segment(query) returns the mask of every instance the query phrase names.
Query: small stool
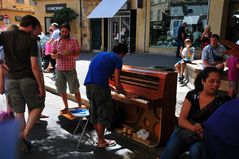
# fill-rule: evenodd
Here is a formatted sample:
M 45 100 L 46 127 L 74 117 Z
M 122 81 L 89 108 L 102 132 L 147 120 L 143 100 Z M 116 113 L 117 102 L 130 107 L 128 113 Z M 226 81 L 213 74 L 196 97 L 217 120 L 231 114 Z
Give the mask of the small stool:
M 69 112 L 75 117 L 79 119 L 78 123 L 72 135 L 72 137 L 73 139 L 75 135 L 77 130 L 78 130 L 79 126 L 81 126 L 82 130 L 81 134 L 79 139 L 78 140 L 77 138 L 78 142 L 77 149 L 81 143 L 85 143 L 87 141 L 90 143 L 89 139 L 90 141 L 91 139 L 93 145 L 95 142 L 87 129 L 88 128 L 86 128 L 89 122 L 89 110 L 87 109 L 80 108 L 76 108 L 74 109 L 70 109 Z M 84 141 L 83 140 L 84 135 L 86 137 Z M 85 123 L 82 121 L 86 120 L 86 122 Z

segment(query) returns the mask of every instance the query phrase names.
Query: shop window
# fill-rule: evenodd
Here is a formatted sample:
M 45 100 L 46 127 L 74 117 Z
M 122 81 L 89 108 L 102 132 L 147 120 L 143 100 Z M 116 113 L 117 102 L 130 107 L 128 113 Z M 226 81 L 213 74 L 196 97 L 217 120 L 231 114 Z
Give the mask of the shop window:
M 24 0 L 16 0 L 16 3 L 23 4 L 24 4 Z
M 187 38 L 191 38 L 191 40 L 195 42 L 194 45 L 195 47 L 199 47 L 200 45 L 199 37 L 203 31 L 203 29 L 207 23 L 208 9 L 207 11 L 208 5 L 208 1 L 204 0 L 198 1 L 174 1 L 170 2 L 165 0 L 151 0 L 150 7 L 150 47 L 177 47 L 177 32 L 179 27 L 183 22 L 187 22 L 186 33 Z

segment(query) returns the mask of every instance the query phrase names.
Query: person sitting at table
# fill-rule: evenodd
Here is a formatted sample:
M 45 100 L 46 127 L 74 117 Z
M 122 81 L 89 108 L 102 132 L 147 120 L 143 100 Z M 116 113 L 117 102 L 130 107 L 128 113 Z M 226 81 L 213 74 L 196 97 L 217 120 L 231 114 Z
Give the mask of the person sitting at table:
M 220 85 L 220 72 L 217 68 L 213 67 L 207 67 L 199 73 L 195 80 L 195 89 L 188 92 L 182 106 L 181 112 L 179 117 L 178 124 L 175 129 L 170 138 L 164 150 L 160 156 L 160 159 L 176 159 L 180 157 L 185 151 L 189 151 L 190 159 L 202 159 L 202 146 L 203 148 L 202 139 L 203 129 L 202 125 L 208 118 L 219 106 L 231 98 L 227 96 L 223 95 L 218 92 Z

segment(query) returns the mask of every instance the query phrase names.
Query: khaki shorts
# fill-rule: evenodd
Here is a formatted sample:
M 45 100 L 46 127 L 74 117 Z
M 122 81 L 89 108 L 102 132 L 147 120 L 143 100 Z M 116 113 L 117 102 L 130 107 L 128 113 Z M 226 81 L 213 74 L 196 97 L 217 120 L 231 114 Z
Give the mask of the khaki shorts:
M 22 113 L 25 112 L 25 106 L 27 103 L 28 108 L 31 112 L 32 109 L 40 108 L 43 109 L 44 107 L 45 97 L 40 97 L 39 94 L 39 90 L 38 85 L 36 80 L 28 77 L 18 80 L 8 79 L 8 95 L 9 105 L 13 108 L 14 112 L 18 113 Z
M 90 85 L 86 85 L 86 93 L 90 103 L 90 122 L 94 124 L 99 123 L 106 126 L 107 128 L 110 124 L 112 119 L 113 109 L 112 99 L 111 95 L 110 90 L 109 88 L 102 87 L 97 85 L 89 84 Z
M 65 93 L 67 89 L 67 82 L 68 84 L 70 93 L 73 94 L 78 93 L 79 91 L 79 82 L 77 77 L 77 73 L 75 69 L 74 70 L 66 71 L 61 71 L 56 69 L 55 72 L 56 70 L 56 82 L 55 84 L 57 88 L 57 92 L 60 93 Z

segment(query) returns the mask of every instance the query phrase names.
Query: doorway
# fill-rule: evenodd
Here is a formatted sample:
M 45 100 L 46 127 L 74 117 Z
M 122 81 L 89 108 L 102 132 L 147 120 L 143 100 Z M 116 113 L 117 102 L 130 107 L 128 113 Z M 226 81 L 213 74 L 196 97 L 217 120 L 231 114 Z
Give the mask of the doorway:
M 92 50 L 101 50 L 102 40 L 101 34 L 102 32 L 102 24 L 101 19 L 93 19 L 91 20 L 92 36 Z
M 124 43 L 125 44 L 130 48 L 130 17 L 129 15 L 127 16 L 117 16 L 112 18 L 110 24 L 112 29 L 109 29 L 110 34 L 108 35 L 112 36 L 109 38 L 111 39 L 110 42 L 111 42 L 110 46 L 112 46 L 112 47 L 120 43 Z

